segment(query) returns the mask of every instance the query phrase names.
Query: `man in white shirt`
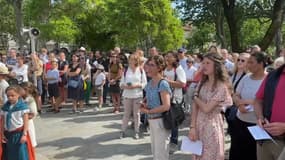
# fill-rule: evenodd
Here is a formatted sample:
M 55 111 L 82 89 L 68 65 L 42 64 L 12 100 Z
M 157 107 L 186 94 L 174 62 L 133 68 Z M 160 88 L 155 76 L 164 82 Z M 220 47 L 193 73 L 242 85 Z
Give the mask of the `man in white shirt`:
M 185 55 L 185 54 L 187 51 L 187 50 L 183 48 L 179 48 L 181 49 L 178 49 L 178 53 L 179 63 L 181 67 L 182 67 L 185 72 L 187 68 L 187 62 L 186 64 L 187 58 Z

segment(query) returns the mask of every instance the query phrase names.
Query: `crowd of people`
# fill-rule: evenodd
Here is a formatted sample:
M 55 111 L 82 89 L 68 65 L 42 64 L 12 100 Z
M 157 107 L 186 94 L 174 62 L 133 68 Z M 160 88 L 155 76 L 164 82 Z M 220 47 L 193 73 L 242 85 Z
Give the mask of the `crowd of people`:
M 285 49 L 280 51 L 280 56 L 273 60 L 256 45 L 241 53 L 229 53 L 227 49 L 221 49 L 212 45 L 205 54 L 188 54 L 186 49 L 181 48 L 176 51 L 161 53 L 153 46 L 149 51 L 149 57 L 144 56 L 144 51 L 139 49 L 129 54 L 122 53 L 120 48 L 116 47 L 107 53 L 97 51 L 88 53 L 83 46 L 70 55 L 65 49 L 50 53 L 45 47 L 38 53 L 31 53 L 28 57 L 17 53 L 17 49 L 10 49 L 7 57 L 2 56 L 0 64 L 0 96 L 2 129 L 3 149 L 2 155 L 7 159 L 34 159 L 34 148 L 37 144 L 33 118 L 43 113 L 42 104 L 48 103 L 52 106 L 48 111 L 56 114 L 60 112 L 63 104 L 72 99 L 72 108 L 69 114 L 81 114 L 86 106 L 92 106 L 95 112 L 102 109 L 103 105 L 107 103 L 107 94 L 111 97 L 109 101 L 113 108 L 114 115 L 122 112 L 121 103 L 124 110 L 120 134 L 120 138 L 126 137 L 126 130 L 130 120 L 134 125 L 134 139 L 140 139 L 140 127 L 148 126 L 150 130 L 151 148 L 154 160 L 167 160 L 178 148 L 178 127 L 169 130 L 164 127 L 163 120 L 163 113 L 169 110 L 172 104 L 182 104 L 184 112 L 191 115 L 189 137 L 192 141 L 201 140 L 203 144 L 202 156 L 193 155 L 193 160 L 221 160 L 225 159 L 224 146 L 224 120 L 229 124 L 227 132 L 231 138 L 229 160 L 236 160 L 246 159 L 253 160 L 285 160 L 285 102 L 282 98 L 284 94 L 285 82 Z M 258 125 L 266 130 L 276 141 L 277 145 L 270 141 L 255 141 L 246 127 Z M 90 104 L 90 96 L 95 96 L 98 100 L 98 104 Z

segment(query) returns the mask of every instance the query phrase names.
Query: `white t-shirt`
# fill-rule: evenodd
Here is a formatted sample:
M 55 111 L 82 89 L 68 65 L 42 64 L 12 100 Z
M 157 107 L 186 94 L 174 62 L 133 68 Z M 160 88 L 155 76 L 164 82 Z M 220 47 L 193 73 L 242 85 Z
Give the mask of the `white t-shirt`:
M 243 99 L 255 99 L 255 95 L 259 88 L 263 80 L 253 80 L 251 77 L 251 72 L 243 77 L 238 86 L 236 92 L 238 94 L 240 94 L 242 100 Z M 251 105 L 246 106 L 246 107 L 248 111 L 247 113 L 242 113 L 238 111 L 237 113 L 237 117 L 241 120 L 250 123 L 256 123 L 257 119 L 252 105 Z
M 24 82 L 28 82 L 28 65 L 24 64 L 22 65 L 24 66 L 20 67 L 18 65 L 13 68 L 12 71 L 12 72 L 16 74 L 16 79 L 19 81 L 23 80 L 21 81 Z M 23 78 L 23 79 L 21 78 L 22 76 Z
M 192 66 L 190 68 L 188 67 L 185 72 L 186 73 L 186 77 L 187 81 L 189 80 L 193 80 L 195 72 L 197 71 L 196 67 Z
M 9 85 L 6 80 L 0 80 L 0 97 L 3 102 L 4 105 L 7 100 L 7 97 L 5 92 L 7 87 L 9 86 Z
M 138 66 L 135 71 L 134 73 L 131 69 L 132 68 L 128 68 L 123 74 L 120 82 L 120 86 L 125 85 L 127 85 L 127 83 L 132 83 L 130 84 L 135 85 L 139 84 L 143 87 L 139 88 L 131 89 L 124 89 L 123 92 L 122 96 L 126 98 L 138 98 L 143 97 L 143 90 L 147 83 L 146 75 L 143 69 L 140 69 Z
M 95 79 L 95 85 L 101 85 L 106 79 L 106 77 L 104 73 L 102 72 L 98 74 Z
M 176 81 L 179 81 L 183 83 L 186 83 L 186 76 L 185 72 L 181 66 L 180 64 L 176 69 L 176 74 L 177 78 Z M 174 100 L 179 102 L 180 104 L 181 100 L 182 102 L 183 96 L 182 88 L 174 88 L 173 95 L 174 96 Z M 165 69 L 164 72 L 164 77 L 165 75 L 168 79 L 173 80 L 175 79 L 175 74 L 174 69 L 169 70 Z
M 182 67 L 185 72 L 188 66 L 187 65 L 187 58 L 186 57 L 180 60 L 179 61 L 180 66 Z

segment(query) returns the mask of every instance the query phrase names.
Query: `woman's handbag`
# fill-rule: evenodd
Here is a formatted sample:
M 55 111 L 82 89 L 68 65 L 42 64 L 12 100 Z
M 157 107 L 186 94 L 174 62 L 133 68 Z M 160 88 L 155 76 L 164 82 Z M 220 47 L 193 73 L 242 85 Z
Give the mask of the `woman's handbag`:
M 68 86 L 72 88 L 78 88 L 80 84 L 80 76 L 76 76 L 78 77 L 72 77 L 68 79 Z
M 170 109 L 169 110 L 162 113 L 162 116 L 164 127 L 169 130 L 177 128 L 185 119 L 185 115 L 182 107 L 183 103 L 183 100 L 181 103 L 175 102 L 177 103 L 171 103 Z M 160 103 L 162 104 L 162 102 L 161 97 L 159 92 Z M 163 79 L 159 81 L 158 86 L 159 87 L 161 82 Z M 171 102 L 173 98 L 172 96 L 171 100 Z
M 73 88 L 77 88 L 79 85 L 79 81 L 74 80 L 70 79 L 69 81 L 68 79 L 68 86 Z
M 183 102 L 179 103 L 172 103 L 170 109 L 162 114 L 163 116 L 163 122 L 165 129 L 169 129 L 169 130 L 177 128 L 178 126 L 182 124 L 185 119 L 185 115 L 182 106 Z

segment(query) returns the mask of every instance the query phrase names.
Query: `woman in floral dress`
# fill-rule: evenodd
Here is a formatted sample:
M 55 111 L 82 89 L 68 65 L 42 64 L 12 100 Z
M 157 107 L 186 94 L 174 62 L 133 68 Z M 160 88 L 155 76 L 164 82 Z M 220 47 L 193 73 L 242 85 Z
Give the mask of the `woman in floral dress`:
M 202 63 L 202 67 L 203 76 L 201 81 L 197 88 L 197 90 L 194 95 L 193 112 L 192 110 L 189 138 L 194 141 L 201 140 L 203 145 L 202 156 L 194 156 L 192 160 L 224 160 L 224 139 L 223 122 L 221 112 L 222 108 L 232 105 L 231 92 L 231 86 L 228 80 L 227 72 L 223 63 L 224 61 L 222 57 L 218 54 L 211 53 L 206 55 L 205 55 Z

